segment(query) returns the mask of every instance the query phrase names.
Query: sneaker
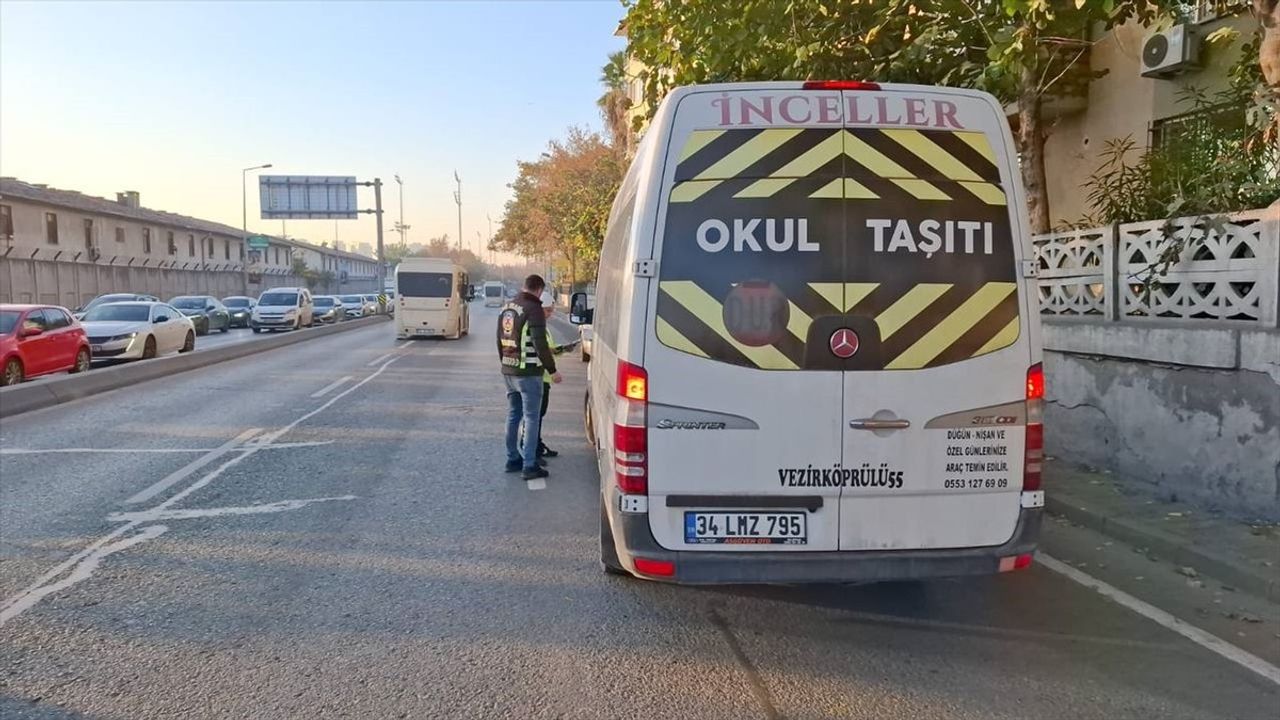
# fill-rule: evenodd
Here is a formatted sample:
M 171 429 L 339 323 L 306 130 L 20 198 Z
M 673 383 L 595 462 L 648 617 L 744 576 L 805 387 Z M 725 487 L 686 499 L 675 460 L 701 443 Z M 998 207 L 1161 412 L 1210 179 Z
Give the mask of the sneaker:
M 537 463 L 539 467 L 546 467 L 547 463 L 546 459 L 542 457 L 537 457 Z
M 515 461 L 510 461 L 506 462 L 505 468 L 505 472 L 510 473 L 518 472 L 522 470 L 523 464 L 519 459 Z
M 542 457 L 554 458 L 559 455 L 558 451 L 553 450 L 548 447 L 544 445 L 539 447 L 538 455 Z
M 544 467 L 534 467 L 536 468 L 523 470 L 522 477 L 525 481 L 536 479 L 549 477 L 549 473 Z

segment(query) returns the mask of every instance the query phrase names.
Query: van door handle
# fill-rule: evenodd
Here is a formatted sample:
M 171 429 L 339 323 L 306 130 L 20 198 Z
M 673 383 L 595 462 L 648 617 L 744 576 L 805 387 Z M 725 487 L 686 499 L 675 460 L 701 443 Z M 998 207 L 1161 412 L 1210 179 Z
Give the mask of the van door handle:
M 871 418 L 852 419 L 849 424 L 850 428 L 861 430 L 880 430 L 905 429 L 910 427 L 910 421 L 905 419 L 888 419 L 884 420 Z

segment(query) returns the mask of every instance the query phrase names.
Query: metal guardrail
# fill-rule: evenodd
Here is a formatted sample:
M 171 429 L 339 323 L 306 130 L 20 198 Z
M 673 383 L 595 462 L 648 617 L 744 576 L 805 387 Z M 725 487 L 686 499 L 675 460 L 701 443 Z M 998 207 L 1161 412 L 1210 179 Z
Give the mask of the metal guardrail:
M 1041 235 L 1033 239 L 1039 271 L 1039 297 L 1043 316 L 1092 318 L 1105 322 L 1173 319 L 1201 322 L 1228 322 L 1275 329 L 1280 313 L 1280 206 L 1228 215 L 1219 230 L 1202 218 L 1183 218 L 1117 225 Z M 1166 241 L 1166 230 L 1190 239 L 1178 262 L 1172 265 L 1145 301 L 1141 295 L 1141 279 L 1157 259 Z

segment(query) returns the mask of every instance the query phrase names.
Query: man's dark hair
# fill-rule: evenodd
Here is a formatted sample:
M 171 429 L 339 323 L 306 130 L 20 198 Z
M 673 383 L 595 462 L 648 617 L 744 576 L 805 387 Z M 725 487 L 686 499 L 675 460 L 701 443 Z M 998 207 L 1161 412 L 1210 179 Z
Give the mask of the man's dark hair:
M 545 288 L 545 281 L 539 274 L 531 274 L 524 279 L 524 288 L 532 294 L 540 294 Z

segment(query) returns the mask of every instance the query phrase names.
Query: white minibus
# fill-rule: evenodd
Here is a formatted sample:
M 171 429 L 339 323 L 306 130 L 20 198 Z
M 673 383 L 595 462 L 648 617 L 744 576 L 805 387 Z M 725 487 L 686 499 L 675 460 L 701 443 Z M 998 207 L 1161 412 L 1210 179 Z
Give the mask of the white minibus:
M 395 321 L 397 336 L 401 338 L 440 336 L 456 340 L 469 332 L 469 309 L 465 298 L 468 282 L 466 271 L 448 258 L 405 258 L 397 266 L 395 272 Z

